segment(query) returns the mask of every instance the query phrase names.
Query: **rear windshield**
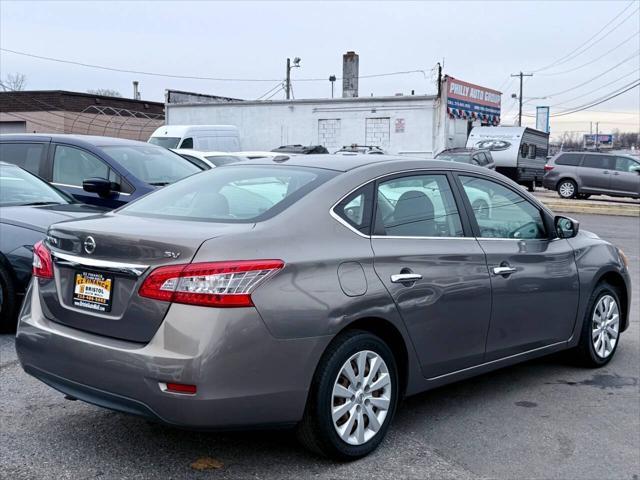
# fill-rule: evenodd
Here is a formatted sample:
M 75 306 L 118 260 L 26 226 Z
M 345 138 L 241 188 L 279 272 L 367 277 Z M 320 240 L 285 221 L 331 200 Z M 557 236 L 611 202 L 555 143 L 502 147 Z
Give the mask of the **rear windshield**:
M 118 211 L 120 214 L 165 218 L 232 223 L 253 223 L 273 216 L 294 203 L 319 185 L 335 175 L 334 171 L 299 167 L 269 166 L 244 166 L 230 165 L 219 169 L 213 169 L 191 177 L 133 202 Z
M 168 149 L 171 148 L 177 148 L 181 137 L 152 137 L 149 139 L 149 143 L 163 147 Z
M 118 146 L 102 146 L 102 150 L 120 164 L 129 173 L 145 183 L 156 186 L 161 186 L 169 184 L 193 174 L 202 170 L 181 156 L 161 147 L 150 145 L 137 146 L 125 145 Z

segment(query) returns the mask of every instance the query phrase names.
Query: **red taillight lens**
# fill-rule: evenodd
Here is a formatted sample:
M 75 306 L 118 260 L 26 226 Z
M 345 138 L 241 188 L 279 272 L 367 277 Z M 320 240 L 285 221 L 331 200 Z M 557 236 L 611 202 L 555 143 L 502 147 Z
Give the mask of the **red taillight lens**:
M 187 394 L 193 395 L 197 393 L 197 386 L 193 385 L 182 384 L 174 383 L 166 383 L 166 391 L 174 393 L 178 393 Z
M 139 290 L 139 296 L 170 302 L 206 306 L 225 307 L 245 307 L 252 306 L 251 293 L 260 283 L 284 266 L 284 262 L 280 260 L 250 260 L 246 261 L 212 262 L 177 265 L 160 267 L 151 272 L 145 280 Z
M 53 271 L 52 260 L 50 252 L 41 240 L 34 245 L 33 251 L 32 274 L 36 277 L 49 279 L 53 278 Z
M 553 170 L 554 166 L 553 165 L 545 164 L 544 166 L 544 170 L 545 172 L 549 172 L 549 171 Z

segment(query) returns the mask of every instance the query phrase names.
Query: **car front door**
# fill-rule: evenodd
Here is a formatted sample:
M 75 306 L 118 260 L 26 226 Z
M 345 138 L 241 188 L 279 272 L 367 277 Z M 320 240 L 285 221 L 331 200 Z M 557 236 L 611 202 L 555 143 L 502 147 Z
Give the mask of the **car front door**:
M 567 240 L 554 238 L 548 234 L 543 212 L 514 188 L 485 177 L 463 174 L 457 177 L 466 196 L 465 201 L 468 209 L 473 213 L 471 221 L 479 243 L 485 253 L 492 286 L 492 308 L 491 321 L 487 339 L 485 360 L 489 361 L 568 340 L 575 324 L 578 302 L 579 284 L 573 249 Z M 480 191 L 490 199 L 489 213 L 472 208 L 471 199 L 478 196 Z
M 117 208 L 128 201 L 128 194 L 117 191 L 123 186 L 119 175 L 102 160 L 90 152 L 73 146 L 59 144 L 54 146 L 52 173 L 52 183 L 74 197 L 81 202 L 101 206 L 107 208 Z M 101 196 L 96 193 L 88 192 L 83 189 L 83 181 L 90 178 L 100 178 L 110 180 L 115 189 L 109 196 Z
M 490 282 L 483 251 L 472 235 L 468 221 L 458 208 L 450 183 L 450 177 L 443 173 L 425 173 L 382 178 L 376 184 L 377 199 L 372 243 L 375 271 L 391 295 L 409 331 L 425 377 L 430 378 L 478 364 L 482 362 L 489 323 L 491 300 Z
M 614 157 L 606 155 L 589 154 L 585 154 L 582 161 L 581 165 L 577 168 L 577 172 L 580 178 L 582 184 L 581 189 L 585 191 L 600 192 L 607 193 L 610 189 L 611 179 L 611 175 L 614 165 Z
M 625 157 L 616 157 L 614 169 L 611 178 L 611 183 L 610 188 L 613 193 L 620 195 L 627 195 L 635 197 L 640 197 L 640 172 L 636 170 L 640 168 L 640 163 L 632 159 Z

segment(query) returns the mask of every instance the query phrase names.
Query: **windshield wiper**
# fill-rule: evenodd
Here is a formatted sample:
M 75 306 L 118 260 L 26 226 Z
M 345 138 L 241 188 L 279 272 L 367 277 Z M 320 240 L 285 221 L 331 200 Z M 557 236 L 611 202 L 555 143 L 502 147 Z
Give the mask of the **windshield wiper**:
M 20 206 L 33 206 L 52 205 L 61 205 L 65 204 L 61 202 L 47 201 L 38 201 L 36 202 L 32 202 L 28 203 L 20 204 Z

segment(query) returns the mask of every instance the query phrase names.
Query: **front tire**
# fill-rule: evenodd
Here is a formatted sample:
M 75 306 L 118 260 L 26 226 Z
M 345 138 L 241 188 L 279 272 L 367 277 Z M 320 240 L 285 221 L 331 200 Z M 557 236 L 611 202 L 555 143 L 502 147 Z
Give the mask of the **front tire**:
M 339 335 L 330 345 L 320 361 L 313 380 L 304 417 L 298 428 L 298 437 L 302 444 L 316 453 L 341 461 L 353 460 L 366 456 L 377 448 L 384 438 L 394 415 L 398 398 L 398 378 L 396 361 L 390 348 L 378 337 L 365 331 L 355 330 Z
M 599 368 L 610 362 L 616 352 L 620 339 L 620 331 L 622 310 L 617 289 L 608 283 L 604 282 L 597 285 L 590 298 L 587 311 L 584 318 L 579 342 L 574 352 L 574 358 L 578 364 L 590 368 Z
M 577 187 L 576 183 L 572 180 L 568 179 L 564 179 L 559 182 L 557 186 L 557 191 L 560 197 L 567 199 L 571 199 L 575 197 L 577 193 Z

